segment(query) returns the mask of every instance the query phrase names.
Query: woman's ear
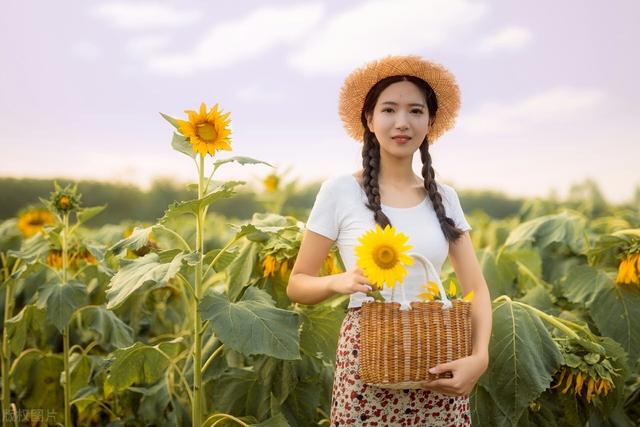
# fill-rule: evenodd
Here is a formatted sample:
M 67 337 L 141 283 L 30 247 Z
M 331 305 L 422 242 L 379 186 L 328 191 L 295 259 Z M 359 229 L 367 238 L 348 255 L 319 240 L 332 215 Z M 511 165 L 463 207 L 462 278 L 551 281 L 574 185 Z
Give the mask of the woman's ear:
M 373 126 L 372 121 L 372 114 L 368 113 L 368 114 L 366 113 L 365 115 L 367 123 L 368 130 L 371 132 L 373 132 L 372 129 Z

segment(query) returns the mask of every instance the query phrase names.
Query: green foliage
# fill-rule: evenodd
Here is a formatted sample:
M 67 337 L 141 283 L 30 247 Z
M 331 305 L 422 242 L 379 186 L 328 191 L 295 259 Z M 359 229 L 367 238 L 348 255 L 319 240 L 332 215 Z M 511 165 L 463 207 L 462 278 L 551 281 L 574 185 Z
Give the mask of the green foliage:
M 238 425 L 231 416 L 255 426 L 327 424 L 337 342 L 348 296 L 337 296 L 312 307 L 290 302 L 286 294 L 287 279 L 300 247 L 305 218 L 318 187 L 314 185 L 287 195 L 286 214 L 264 213 L 253 192 L 235 192 L 240 182 L 213 183 L 216 189 L 194 200 L 193 186 L 179 189 L 171 180 L 157 182 L 147 194 L 135 189 L 80 182 L 86 202 L 104 205 L 79 209 L 67 234 L 62 224 L 47 225 L 41 234 L 22 240 L 14 218 L 0 224 L 0 270 L 3 274 L 1 308 L 10 301 L 3 327 L 8 349 L 2 360 L 10 360 L 11 401 L 19 408 L 56 408 L 59 423 L 63 417 L 64 356 L 61 335 L 68 329 L 70 390 L 79 425 L 89 425 L 99 419 L 106 424 L 189 425 L 192 414 L 196 339 L 194 328 L 195 309 L 203 322 L 200 332 L 205 425 Z M 640 249 L 640 214 L 635 210 L 609 206 L 597 197 L 592 204 L 584 202 L 596 190 L 589 186 L 573 191 L 570 203 L 562 205 L 556 200 L 511 200 L 498 194 L 461 193 L 461 200 L 475 229 L 471 234 L 479 263 L 491 295 L 493 315 L 489 368 L 471 394 L 473 425 L 536 426 L 624 425 L 640 412 L 638 389 L 640 346 L 640 287 L 616 285 L 615 277 L 621 257 Z M 566 367 L 613 381 L 611 393 L 597 395 L 591 400 L 558 383 L 559 373 Z M 70 252 L 85 249 L 92 255 L 65 273 L 46 261 L 51 249 L 60 249 L 64 238 Z M 86 220 L 98 225 L 114 209 L 128 221 L 88 230 Z M 266 163 L 243 156 L 214 161 L 214 169 L 231 164 L 252 165 Z M 201 249 L 195 243 L 197 233 L 194 217 L 207 210 Z M 173 147 L 193 158 L 187 140 L 175 133 Z M 441 276 L 456 279 L 452 266 L 445 263 Z M 270 275 L 264 267 L 268 256 L 279 268 Z M 201 296 L 195 299 L 197 270 L 201 268 Z

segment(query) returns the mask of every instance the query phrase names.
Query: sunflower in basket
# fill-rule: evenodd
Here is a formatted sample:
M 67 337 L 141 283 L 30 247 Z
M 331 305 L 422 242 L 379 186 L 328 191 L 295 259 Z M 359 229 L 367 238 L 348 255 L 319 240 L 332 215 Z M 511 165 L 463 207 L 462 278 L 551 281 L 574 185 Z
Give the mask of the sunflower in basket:
M 429 301 L 440 300 L 441 298 L 437 283 L 429 281 L 423 285 L 424 292 L 417 295 L 424 301 Z M 452 300 L 455 299 L 459 299 L 458 290 L 455 282 L 451 280 L 447 289 L 445 289 L 448 298 Z M 462 298 L 463 301 L 472 301 L 474 295 L 474 291 L 472 289 L 467 295 Z
M 406 252 L 413 247 L 406 244 L 409 238 L 404 234 L 396 231 L 395 227 L 388 225 L 383 230 L 377 223 L 375 229 L 369 230 L 359 237 L 360 245 L 355 248 L 356 260 L 357 265 L 362 268 L 367 278 L 380 290 L 385 284 L 392 289 L 398 283 L 402 283 L 407 273 L 405 266 L 413 264 L 413 260 Z

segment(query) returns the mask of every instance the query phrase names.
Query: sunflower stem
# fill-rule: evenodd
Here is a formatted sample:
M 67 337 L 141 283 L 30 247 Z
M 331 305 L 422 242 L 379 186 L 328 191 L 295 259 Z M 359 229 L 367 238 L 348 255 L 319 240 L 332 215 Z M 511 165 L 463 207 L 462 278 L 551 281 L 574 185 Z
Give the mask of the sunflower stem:
M 10 396 L 10 380 L 9 373 L 11 362 L 11 356 L 9 346 L 9 342 L 6 325 L 12 314 L 13 308 L 12 304 L 13 298 L 13 287 L 10 279 L 10 275 L 8 267 L 8 256 L 1 252 L 2 257 L 3 271 L 3 282 L 5 286 L 4 321 L 3 325 L 2 342 L 1 356 L 2 364 L 1 368 L 2 380 L 2 414 L 3 420 L 8 419 L 11 407 Z
M 64 379 L 63 388 L 64 392 L 65 412 L 64 421 L 65 419 L 65 427 L 71 426 L 70 393 L 70 378 L 69 355 L 69 328 L 68 321 L 64 328 L 63 335 L 63 350 L 64 372 Z M 68 279 L 68 248 L 67 248 L 69 228 L 69 212 L 65 212 L 63 216 L 62 249 L 62 259 L 63 263 L 62 274 L 62 286 L 65 286 Z
M 203 406 L 202 397 L 202 359 L 201 346 L 202 334 L 201 336 L 202 322 L 199 310 L 199 305 L 202 295 L 202 287 L 204 251 L 203 244 L 204 224 L 203 209 L 199 206 L 196 219 L 196 250 L 200 256 L 195 271 L 195 302 L 193 310 L 193 315 L 194 323 L 193 327 L 194 341 L 193 396 L 192 425 L 198 427 L 202 425 L 202 410 Z M 198 177 L 198 200 L 204 196 L 206 190 L 204 180 L 204 155 L 200 154 L 199 158 Z

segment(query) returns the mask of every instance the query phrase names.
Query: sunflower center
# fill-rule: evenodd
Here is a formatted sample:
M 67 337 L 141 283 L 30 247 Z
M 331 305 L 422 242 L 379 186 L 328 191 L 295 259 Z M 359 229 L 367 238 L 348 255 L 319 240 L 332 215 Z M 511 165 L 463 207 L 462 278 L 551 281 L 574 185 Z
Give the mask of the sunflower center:
M 373 258 L 375 262 L 380 268 L 384 269 L 388 269 L 392 268 L 396 265 L 398 261 L 398 257 L 396 252 L 393 247 L 383 245 L 376 248 L 373 254 Z
M 70 201 L 70 200 L 68 196 L 62 196 L 60 199 L 59 203 L 60 207 L 64 209 L 69 207 Z
M 217 136 L 217 132 L 213 124 L 207 122 L 203 123 L 197 125 L 197 133 L 199 138 L 205 141 L 213 141 Z

